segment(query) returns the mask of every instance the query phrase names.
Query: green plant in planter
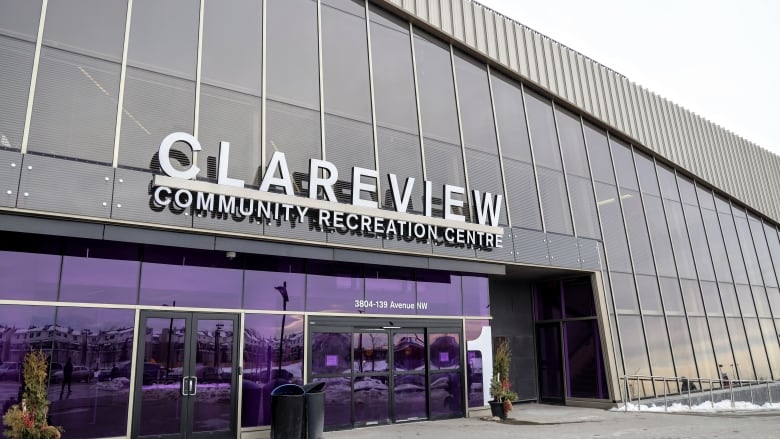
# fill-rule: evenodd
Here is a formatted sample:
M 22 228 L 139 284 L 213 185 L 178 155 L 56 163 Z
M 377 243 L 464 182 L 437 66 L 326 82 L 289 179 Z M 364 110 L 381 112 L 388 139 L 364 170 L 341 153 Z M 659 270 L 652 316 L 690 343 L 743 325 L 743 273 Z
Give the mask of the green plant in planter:
M 60 439 L 62 428 L 48 425 L 47 418 L 49 402 L 47 398 L 47 361 L 42 351 L 29 352 L 25 357 L 23 365 L 23 391 L 22 402 L 11 407 L 2 419 L 6 429 L 4 433 L 8 439 Z
M 509 380 L 509 373 L 511 358 L 511 353 L 507 339 L 502 339 L 497 346 L 493 361 L 493 374 L 490 385 L 490 392 L 494 403 L 501 403 L 502 407 L 503 418 L 507 418 L 508 412 L 512 410 L 512 402 L 518 398 L 517 393 L 511 390 L 511 384 Z

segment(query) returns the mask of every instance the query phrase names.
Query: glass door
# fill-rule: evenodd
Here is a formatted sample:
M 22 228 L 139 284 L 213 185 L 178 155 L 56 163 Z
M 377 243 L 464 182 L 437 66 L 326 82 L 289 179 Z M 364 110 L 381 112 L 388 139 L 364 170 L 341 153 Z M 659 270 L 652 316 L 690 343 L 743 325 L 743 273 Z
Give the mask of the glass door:
M 560 404 L 564 403 L 563 361 L 562 356 L 560 323 L 556 322 L 552 323 L 536 323 L 539 376 L 539 388 L 540 392 L 539 397 L 541 402 L 547 403 Z
M 235 335 L 238 328 L 238 316 L 229 314 L 153 311 L 146 311 L 141 313 L 139 345 L 137 351 L 134 388 L 135 396 L 132 437 L 160 437 L 193 438 L 204 436 L 215 438 L 236 436 L 237 365 L 238 339 Z
M 405 328 L 391 331 L 393 346 L 392 368 L 393 374 L 393 417 L 395 422 L 427 419 L 427 371 L 426 356 L 425 333 L 424 329 L 409 329 Z

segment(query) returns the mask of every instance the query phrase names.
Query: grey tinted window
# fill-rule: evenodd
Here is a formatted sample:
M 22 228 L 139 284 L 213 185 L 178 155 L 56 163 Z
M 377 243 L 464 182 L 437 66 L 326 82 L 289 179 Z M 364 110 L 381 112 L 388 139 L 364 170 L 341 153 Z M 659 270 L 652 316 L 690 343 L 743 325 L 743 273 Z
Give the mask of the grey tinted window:
M 585 134 L 592 172 L 594 180 L 614 184 L 615 180 L 609 148 L 606 134 L 602 131 L 595 128 L 586 123 L 585 126 Z
M 778 240 L 778 236 L 777 231 L 774 227 L 769 225 L 765 223 L 764 225 L 765 237 L 766 235 L 769 250 L 772 260 L 774 269 L 775 269 L 776 276 L 780 274 L 780 240 Z M 780 311 L 780 307 L 778 310 Z
M 531 136 L 531 141 L 536 165 L 555 170 L 562 170 L 561 159 L 552 107 L 550 101 L 526 90 L 526 105 Z
M 748 283 L 747 275 L 735 227 L 733 217 L 727 213 L 719 213 L 718 215 L 723 236 L 727 252 L 727 255 L 732 273 L 735 282 L 742 283 Z
M 601 239 L 601 234 L 599 230 L 598 215 L 592 183 L 589 178 L 584 178 L 573 175 L 568 175 L 568 183 L 570 196 L 576 229 L 578 236 L 582 236 L 597 239 Z
M 464 142 L 466 146 L 493 154 L 497 154 L 495 129 L 486 69 L 483 64 L 479 64 L 463 55 L 456 54 L 454 58 L 458 90 L 459 106 L 461 113 L 461 120 Z
M 340 174 L 337 184 L 336 194 L 341 202 L 351 203 L 351 167 L 356 166 L 368 169 L 374 169 L 375 167 L 372 124 L 331 114 L 325 114 L 325 151 L 327 160 L 335 164 L 338 169 L 342 170 L 343 174 Z M 386 186 L 385 180 L 378 182 L 380 188 Z M 398 177 L 405 178 L 406 174 Z
M 634 149 L 634 158 L 636 166 L 638 179 L 642 192 L 660 197 L 660 192 L 656 175 L 655 166 L 652 158 Z
M 693 181 L 685 177 L 678 175 L 678 186 L 683 203 L 688 204 L 694 205 L 698 205 L 697 197 L 696 192 Z
M 681 293 L 679 282 L 679 280 L 675 278 L 665 277 L 659 277 L 659 282 L 665 308 L 667 315 L 684 315 L 684 310 Z
M 542 167 L 537 169 L 544 222 L 547 231 L 572 235 L 573 231 L 569 207 L 565 181 L 563 173 Z
M 698 282 L 694 280 L 685 279 L 681 279 L 681 289 L 686 309 L 688 315 L 704 315 L 705 312 Z
M 668 336 L 665 322 L 663 317 L 650 316 L 646 316 L 644 320 L 650 358 L 653 374 L 663 376 L 674 376 L 674 369 Z
M 762 286 L 752 286 L 751 288 L 754 301 L 758 317 L 772 317 L 771 312 L 766 294 L 766 289 Z
M 702 209 L 706 209 L 715 210 L 715 204 L 713 199 L 713 195 L 711 191 L 705 188 L 704 188 L 697 184 L 696 189 L 697 194 L 699 203 Z
M 718 288 L 716 282 L 702 281 L 701 286 L 702 293 L 705 310 L 707 315 L 716 315 L 720 316 L 723 315 L 723 311 L 721 307 L 720 297 L 718 292 Z
M 419 136 L 379 126 L 377 130 L 377 137 L 380 169 L 382 178 L 387 179 L 386 175 L 391 173 L 397 176 L 400 190 L 404 187 L 407 178 L 415 178 L 412 194 L 408 210 L 419 213 L 423 212 L 423 188 L 422 165 Z M 382 205 L 387 208 L 393 208 L 393 197 L 388 180 L 382 180 L 381 186 L 383 194 Z
M 739 239 L 742 252 L 747 270 L 749 280 L 751 285 L 760 285 L 763 283 L 759 266 L 748 223 L 746 218 L 735 217 L 736 228 Z
M 296 105 L 318 110 L 320 106 L 319 97 L 319 71 L 317 25 L 317 3 L 310 0 L 287 0 L 283 1 L 271 1 L 266 3 L 266 34 L 273 37 L 266 40 L 266 69 L 267 81 L 266 90 L 269 98 Z
M 414 44 L 417 67 L 417 74 L 423 136 L 456 144 L 460 144 L 460 139 L 455 101 L 453 80 L 449 48 L 441 42 L 415 29 Z
M 705 377 L 718 376 L 717 365 L 713 356 L 713 349 L 706 318 L 704 317 L 689 317 L 689 324 L 691 332 L 691 336 L 700 376 Z
M 373 74 L 375 106 L 377 125 L 418 134 L 417 113 L 411 50 L 411 44 L 408 27 L 399 22 L 392 21 L 385 13 L 371 6 L 369 12 L 371 21 L 370 25 L 372 52 Z
M 681 204 L 675 201 L 664 200 L 669 230 L 677 265 L 679 276 L 683 278 L 696 279 L 696 273 L 692 253 L 685 223 L 685 220 Z
M 204 83 L 257 96 L 261 95 L 262 33 L 262 2 L 255 0 L 238 0 L 236 1 L 215 3 L 210 1 L 205 3 L 203 31 L 202 66 L 202 79 Z
M 506 195 L 511 214 L 512 224 L 515 227 L 522 227 L 541 230 L 541 216 L 535 179 L 533 169 L 530 163 L 508 159 L 504 159 L 504 168 L 506 175 L 507 194 Z
M 688 226 L 688 230 L 695 259 L 696 267 L 699 279 L 715 281 L 715 276 L 704 226 L 698 206 L 688 204 L 684 204 L 683 207 L 685 218 Z
M 161 2 L 154 0 L 137 0 L 133 2 L 128 51 L 128 65 L 191 80 L 195 80 L 199 21 L 199 2 L 192 0 L 173 0 Z
M 647 222 L 653 249 L 657 269 L 659 275 L 676 277 L 677 273 L 668 230 L 662 202 L 660 198 L 650 195 L 644 195 L 645 211 L 647 215 Z
M 500 164 L 496 156 L 485 152 L 467 148 L 466 153 L 467 166 L 469 178 L 469 185 L 472 190 L 477 190 L 484 195 L 487 191 L 493 195 L 503 195 Z M 503 225 L 507 225 L 506 209 L 505 205 L 501 205 L 499 219 L 499 223 Z
M 308 193 L 308 182 L 309 160 L 312 158 L 321 159 L 321 153 L 320 112 L 292 105 L 276 102 L 269 100 L 266 104 L 267 115 L 266 128 L 266 140 L 269 154 L 278 151 L 285 153 L 292 178 L 295 192 L 302 195 Z
M 729 333 L 726 327 L 726 323 L 723 317 L 709 318 L 709 324 L 713 342 L 717 363 L 724 366 L 722 372 L 726 372 L 725 367 L 733 363 L 733 359 L 731 347 L 729 340 Z
M 632 259 L 634 263 L 634 269 L 636 273 L 654 275 L 655 273 L 652 250 L 650 244 L 647 228 L 642 207 L 642 201 L 638 192 L 621 189 L 621 199 L 627 230 Z
M 662 196 L 667 199 L 679 201 L 680 200 L 675 175 L 673 170 L 663 165 L 657 165 L 657 173 Z
M 530 163 L 531 159 L 526 120 L 523 107 L 523 98 L 520 86 L 512 81 L 496 74 L 491 74 L 494 103 L 503 157 Z
M 15 149 L 20 149 L 21 145 L 27 106 L 28 95 L 35 47 L 33 43 L 21 41 L 0 35 L 0 59 L 4 60 L 0 64 L 0 96 L 4 96 L 0 101 L 0 146 Z M 20 0 L 13 4 L 27 3 Z
M 29 150 L 108 163 L 112 163 L 120 71 L 120 65 L 95 58 L 51 48 L 42 47 L 30 133 Z
M 657 314 L 661 315 L 663 311 L 662 309 L 660 295 L 657 278 L 655 276 L 641 275 L 637 275 L 636 278 L 641 306 L 643 313 Z
M 579 118 L 568 112 L 556 107 L 555 112 L 560 139 L 560 143 L 563 159 L 566 169 L 567 174 L 571 174 L 590 179 L 590 173 L 588 165 L 588 161 L 581 123 Z
M 766 351 L 766 346 L 762 337 L 758 319 L 752 318 L 744 319 L 745 328 L 756 374 L 756 377 L 763 380 L 769 378 L 771 374 Z
M 121 61 L 124 41 L 127 0 L 61 0 L 49 2 L 47 8 L 43 44 L 62 49 L 102 58 L 117 62 Z
M 764 234 L 764 229 L 761 222 L 752 216 L 749 219 L 749 225 L 755 246 L 764 285 L 771 286 L 777 286 L 777 282 L 766 238 Z
M 608 262 L 610 270 L 615 270 L 631 272 L 630 258 L 628 251 L 627 241 L 616 187 L 598 182 L 596 184 L 596 197 L 601 219 Z
M 746 339 L 745 330 L 742 319 L 738 318 L 727 318 L 727 324 L 735 358 L 735 363 L 729 365 L 730 369 L 730 373 L 741 379 L 755 379 L 754 369 L 749 346 Z
M 455 145 L 428 139 L 425 144 L 425 156 L 427 173 L 426 176 L 429 181 L 432 181 L 432 188 L 433 196 L 432 200 L 433 208 L 433 216 L 443 217 L 443 185 L 448 184 L 466 188 L 461 147 Z M 468 194 L 465 192 L 462 198 L 464 207 L 462 211 L 458 211 L 457 208 L 452 211 L 457 214 L 465 214 L 468 221 Z
M 10 36 L 32 42 L 36 41 L 38 32 L 41 10 L 42 0 L 0 0 L 0 10 L 3 12 L 0 15 L 0 34 Z
M 737 296 L 742 314 L 745 317 L 755 317 L 756 315 L 755 305 L 754 305 L 753 301 L 751 288 L 747 285 L 740 284 L 736 284 L 736 290 Z
M 627 370 L 637 374 L 649 374 L 649 369 L 641 319 L 639 316 L 618 316 L 621 336 L 621 342 L 623 350 L 623 355 Z
M 634 167 L 632 151 L 630 147 L 622 142 L 618 141 L 610 137 L 610 144 L 612 152 L 612 156 L 619 186 L 633 190 L 639 190 L 638 186 L 637 179 Z
M 337 1 L 323 2 L 321 9 L 322 15 L 322 26 L 324 101 L 325 111 L 330 113 L 371 123 L 371 113 L 368 66 L 368 53 L 364 1 L 341 0 Z
M 716 208 L 719 213 L 724 213 L 731 214 L 731 208 L 729 202 L 729 201 L 717 195 L 715 195 L 715 202 Z
M 726 316 L 734 316 L 739 317 L 740 315 L 739 305 L 734 285 L 729 282 L 719 282 L 718 284 L 722 305 L 725 312 Z
M 709 246 L 712 257 L 716 278 L 720 281 L 732 281 L 731 272 L 724 242 L 722 237 L 718 220 L 717 213 L 711 210 L 704 209 L 701 211 L 703 219 L 707 242 Z
M 675 359 L 675 364 L 678 376 L 698 376 L 692 350 L 689 332 L 686 319 L 683 317 L 669 317 L 667 320 L 672 347 L 672 351 Z

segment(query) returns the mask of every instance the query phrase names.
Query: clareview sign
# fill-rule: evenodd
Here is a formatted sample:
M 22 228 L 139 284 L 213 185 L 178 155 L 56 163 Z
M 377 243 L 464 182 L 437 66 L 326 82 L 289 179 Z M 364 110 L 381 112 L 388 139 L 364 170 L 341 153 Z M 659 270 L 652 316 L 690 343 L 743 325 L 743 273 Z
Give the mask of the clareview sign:
M 154 175 L 152 201 L 158 207 L 173 207 L 180 211 L 189 210 L 196 214 L 209 214 L 237 219 L 248 219 L 269 224 L 282 221 L 305 224 L 324 232 L 351 233 L 374 237 L 397 238 L 486 249 L 503 247 L 503 228 L 498 226 L 503 196 L 472 190 L 471 206 L 476 222 L 468 222 L 462 213 L 465 209 L 465 189 L 454 185 L 444 184 L 440 216 L 434 216 L 433 184 L 429 181 L 423 181 L 423 214 L 409 213 L 409 207 L 416 179 L 408 176 L 401 185 L 396 174 L 387 174 L 394 210 L 380 209 L 377 201 L 379 176 L 376 170 L 352 167 L 351 204 L 338 203 L 333 187 L 339 179 L 338 169 L 332 162 L 316 159 L 309 159 L 308 188 L 302 195 L 296 194 L 285 154 L 278 151 L 273 152 L 258 189 L 248 188 L 243 180 L 229 177 L 230 142 L 220 141 L 216 183 L 197 179 L 201 169 L 193 162 L 187 169 L 178 169 L 173 165 L 171 154 L 173 144 L 184 143 L 194 152 L 203 150 L 195 136 L 179 131 L 165 136 L 158 150 L 159 162 L 164 175 Z

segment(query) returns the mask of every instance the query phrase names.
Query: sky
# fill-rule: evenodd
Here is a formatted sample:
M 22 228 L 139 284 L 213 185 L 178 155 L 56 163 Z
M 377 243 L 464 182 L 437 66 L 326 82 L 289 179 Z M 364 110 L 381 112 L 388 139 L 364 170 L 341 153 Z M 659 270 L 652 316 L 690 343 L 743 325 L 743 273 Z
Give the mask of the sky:
M 766 149 L 780 155 L 780 47 L 780 2 L 773 0 L 588 0 L 476 0 L 482 4 L 539 32 L 591 58 L 650 90 Z

